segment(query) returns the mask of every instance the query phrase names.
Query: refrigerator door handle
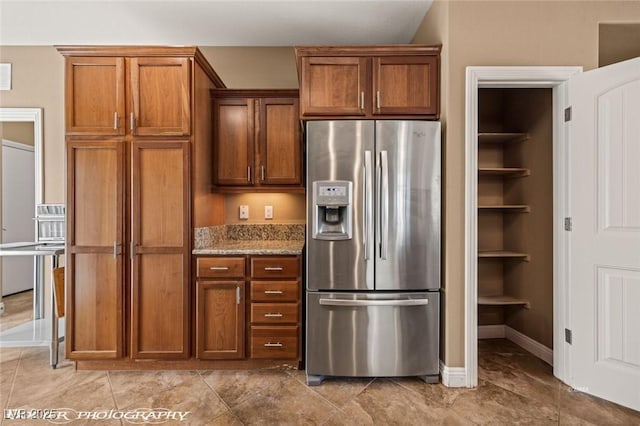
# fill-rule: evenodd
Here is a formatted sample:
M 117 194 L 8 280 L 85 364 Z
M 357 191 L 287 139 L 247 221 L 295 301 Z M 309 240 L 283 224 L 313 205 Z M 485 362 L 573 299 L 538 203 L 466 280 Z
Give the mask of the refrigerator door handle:
M 388 158 L 387 151 L 381 151 L 380 156 L 381 170 L 380 168 L 381 179 L 380 194 L 381 192 L 380 201 L 380 220 L 381 224 L 380 241 L 380 256 L 382 260 L 386 260 L 388 253 L 389 218 L 389 186 L 388 163 Z
M 364 199 L 363 226 L 364 259 L 369 261 L 370 257 L 371 248 L 370 246 L 373 239 L 372 233 L 370 229 L 372 226 L 372 207 L 373 199 L 371 175 L 372 159 L 372 152 L 367 150 L 364 154 L 364 162 L 363 195 Z
M 397 300 L 399 299 L 376 300 L 356 300 L 334 299 L 319 299 L 319 304 L 326 306 L 344 306 L 351 307 L 374 306 L 421 306 L 428 305 L 429 299 L 405 299 Z

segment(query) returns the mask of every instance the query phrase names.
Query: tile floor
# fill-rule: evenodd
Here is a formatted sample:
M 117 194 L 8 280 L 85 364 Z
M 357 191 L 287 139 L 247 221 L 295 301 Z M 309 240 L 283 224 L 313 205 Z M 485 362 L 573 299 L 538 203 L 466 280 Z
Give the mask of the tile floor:
M 552 368 L 506 339 L 479 341 L 479 385 L 476 389 L 452 388 L 426 384 L 414 378 L 344 379 L 327 380 L 320 387 L 306 387 L 304 372 L 271 370 L 231 371 L 94 372 L 76 371 L 71 362 L 64 360 L 56 371 L 48 367 L 48 348 L 0 348 L 0 410 L 22 408 L 38 409 L 71 408 L 76 411 L 91 410 L 131 410 L 137 408 L 163 408 L 189 412 L 184 422 L 167 422 L 163 424 L 214 425 L 271 424 L 280 425 L 320 424 L 325 425 L 510 425 L 515 424 L 548 425 L 640 425 L 640 413 L 573 391 L 552 376 Z M 127 425 L 125 420 L 76 421 L 69 424 Z M 11 298 L 5 298 L 7 313 L 0 318 L 4 326 L 16 314 Z M 46 421 L 2 420 L 2 424 L 52 424 Z

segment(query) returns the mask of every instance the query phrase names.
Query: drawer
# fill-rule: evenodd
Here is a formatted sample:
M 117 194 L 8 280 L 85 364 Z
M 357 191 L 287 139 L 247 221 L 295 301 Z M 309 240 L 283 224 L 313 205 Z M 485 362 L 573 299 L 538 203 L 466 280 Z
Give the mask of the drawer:
M 300 281 L 251 281 L 250 294 L 251 301 L 280 302 L 297 302 L 300 298 Z
M 272 256 L 259 256 L 251 258 L 251 278 L 296 278 L 299 276 L 300 268 L 300 262 L 299 257 L 295 256 L 284 257 Z
M 245 257 L 197 257 L 197 277 L 216 278 L 243 278 L 245 275 Z
M 299 303 L 251 303 L 251 323 L 267 323 L 271 324 L 296 323 L 299 321 Z
M 250 349 L 251 358 L 276 359 L 298 359 L 298 326 L 251 326 Z

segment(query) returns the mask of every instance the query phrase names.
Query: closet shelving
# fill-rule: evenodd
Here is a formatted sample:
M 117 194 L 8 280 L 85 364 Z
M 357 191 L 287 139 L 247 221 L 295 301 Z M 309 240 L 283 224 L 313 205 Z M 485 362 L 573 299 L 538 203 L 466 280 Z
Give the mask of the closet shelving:
M 503 232 L 502 225 L 505 214 L 519 214 L 531 212 L 528 204 L 507 202 L 503 186 L 513 179 L 525 178 L 530 175 L 530 170 L 519 163 L 516 167 L 512 164 L 515 160 L 507 161 L 505 151 L 528 140 L 530 136 L 526 133 L 514 132 L 479 132 L 478 137 L 478 156 L 479 160 L 478 175 L 479 186 L 478 191 L 478 214 L 482 216 L 497 215 L 499 218 L 488 219 L 495 229 L 487 230 L 501 236 Z M 478 262 L 512 262 L 530 261 L 529 254 L 518 250 L 511 250 L 507 248 L 500 248 L 486 249 L 480 245 L 478 249 Z M 484 295 L 478 296 L 478 304 L 484 306 L 517 306 L 529 308 L 529 301 L 503 294 L 489 296 Z M 480 286 L 479 293 L 484 292 Z

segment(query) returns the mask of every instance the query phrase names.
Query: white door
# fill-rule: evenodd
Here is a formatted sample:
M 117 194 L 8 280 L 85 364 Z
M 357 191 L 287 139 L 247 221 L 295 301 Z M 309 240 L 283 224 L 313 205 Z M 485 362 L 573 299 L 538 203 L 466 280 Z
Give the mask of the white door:
M 33 146 L 26 145 L 3 140 L 2 145 L 2 243 L 19 242 L 33 242 L 35 238 L 35 230 L 33 218 L 35 213 L 35 195 L 34 150 Z M 34 257 L 21 257 L 2 257 L 2 295 L 4 296 L 31 289 L 34 283 Z
M 640 110 L 640 57 L 632 60 L 584 73 L 569 81 L 568 86 L 572 117 L 568 124 L 570 151 L 570 207 L 573 225 L 570 235 L 569 327 L 572 331 L 572 344 L 567 347 L 571 355 L 570 385 L 577 389 L 640 411 Z

